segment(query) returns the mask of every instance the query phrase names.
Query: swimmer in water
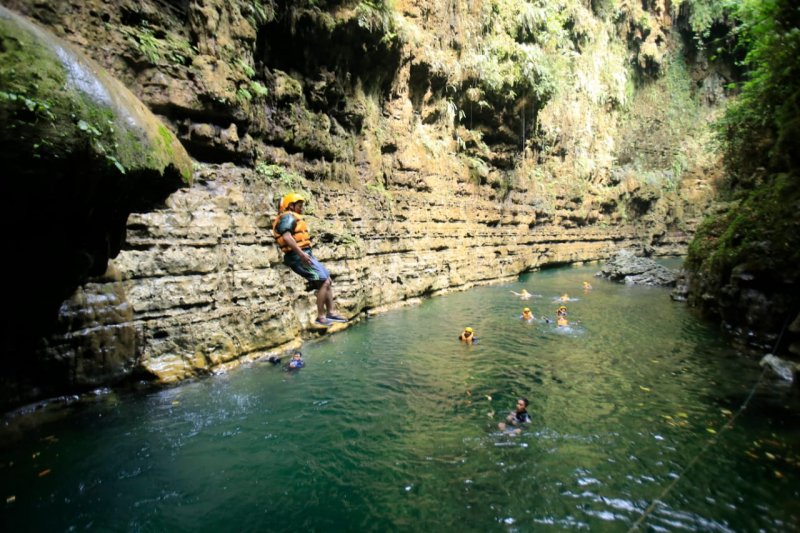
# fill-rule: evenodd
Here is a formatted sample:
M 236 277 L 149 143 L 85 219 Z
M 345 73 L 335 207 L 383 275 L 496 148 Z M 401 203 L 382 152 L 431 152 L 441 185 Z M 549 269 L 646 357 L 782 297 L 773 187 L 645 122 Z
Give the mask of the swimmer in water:
M 292 356 L 292 358 L 285 366 L 285 370 L 296 370 L 304 367 L 305 364 L 300 351 L 295 351 Z
M 528 398 L 521 397 L 517 399 L 515 411 L 511 412 L 507 417 L 505 422 L 500 422 L 497 427 L 502 431 L 506 431 L 509 426 L 519 426 L 523 424 L 530 423 L 531 419 L 527 411 L 527 407 L 529 404 Z M 518 427 L 513 430 L 513 434 L 520 434 L 522 429 Z
M 525 309 L 524 307 L 522 314 L 520 315 L 520 319 L 530 322 L 531 321 L 535 318 L 530 308 L 526 307 Z
M 474 335 L 473 329 L 470 327 L 466 327 L 459 337 L 460 341 L 470 345 L 475 343 L 477 340 Z
M 567 310 L 566 306 L 562 305 L 560 306 L 559 306 L 556 313 L 557 317 L 566 317 L 567 315 Z
M 592 286 L 588 281 L 584 281 L 582 285 L 583 285 L 583 287 L 584 291 L 588 291 L 592 290 L 593 287 Z
M 510 291 L 510 292 L 524 300 L 530 299 L 533 295 L 526 290 L 527 289 L 522 289 L 522 292 L 518 293 L 514 291 Z
M 569 322 L 566 316 L 558 316 L 557 319 L 557 327 L 567 327 L 569 326 Z
M 565 302 L 570 301 L 569 295 L 565 293 L 559 297 L 558 300 Z

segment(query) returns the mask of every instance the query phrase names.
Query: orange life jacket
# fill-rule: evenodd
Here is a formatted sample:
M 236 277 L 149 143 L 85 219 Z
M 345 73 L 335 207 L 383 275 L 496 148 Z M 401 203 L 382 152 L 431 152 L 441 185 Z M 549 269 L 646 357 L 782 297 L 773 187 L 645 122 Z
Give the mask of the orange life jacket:
M 297 220 L 292 236 L 296 242 L 299 248 L 303 249 L 311 246 L 311 239 L 306 222 L 303 219 L 302 215 L 292 212 L 291 213 Z M 282 235 L 277 233 L 277 227 L 282 216 L 288 212 L 283 210 L 275 219 L 273 223 L 273 234 L 276 239 L 278 244 L 283 252 L 287 253 L 292 251 L 292 248 L 287 244 Z

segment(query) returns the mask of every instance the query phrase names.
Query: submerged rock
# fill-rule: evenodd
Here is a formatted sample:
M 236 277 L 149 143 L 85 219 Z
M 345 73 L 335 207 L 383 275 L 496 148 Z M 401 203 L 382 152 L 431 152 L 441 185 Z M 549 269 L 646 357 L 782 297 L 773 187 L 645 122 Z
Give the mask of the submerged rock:
M 678 273 L 661 265 L 651 259 L 637 256 L 629 250 L 621 250 L 614 258 L 607 262 L 596 276 L 606 278 L 612 281 L 623 282 L 628 285 L 675 286 Z
M 772 354 L 767 354 L 761 359 L 759 363 L 762 367 L 766 367 L 770 369 L 774 375 L 788 382 L 793 382 L 800 370 L 800 365 L 796 363 L 784 360 Z

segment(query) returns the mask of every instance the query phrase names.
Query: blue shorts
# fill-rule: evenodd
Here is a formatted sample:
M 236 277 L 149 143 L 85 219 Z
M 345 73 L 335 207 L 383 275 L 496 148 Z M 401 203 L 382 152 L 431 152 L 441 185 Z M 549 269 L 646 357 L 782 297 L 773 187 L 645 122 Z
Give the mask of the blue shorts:
M 311 257 L 311 265 L 304 264 L 297 253 L 291 252 L 285 254 L 284 259 L 284 263 L 288 266 L 296 273 L 306 279 L 309 285 L 314 288 L 319 288 L 326 280 L 330 278 L 330 274 L 326 267 L 315 258 L 314 258 L 310 249 L 303 250 Z

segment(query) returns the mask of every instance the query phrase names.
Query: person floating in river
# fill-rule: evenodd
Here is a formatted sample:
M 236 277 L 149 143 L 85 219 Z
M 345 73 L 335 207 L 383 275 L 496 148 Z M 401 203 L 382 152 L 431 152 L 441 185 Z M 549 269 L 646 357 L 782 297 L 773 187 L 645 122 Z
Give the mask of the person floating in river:
M 582 284 L 584 291 L 588 291 L 587 292 L 593 289 L 592 285 L 587 281 L 583 281 L 583 284 Z
M 567 307 L 563 305 L 562 305 L 557 308 L 557 312 L 556 313 L 557 317 L 566 317 L 567 315 Z
M 534 316 L 530 308 L 526 307 L 525 309 L 524 307 L 522 314 L 520 315 L 520 319 L 524 320 L 529 322 L 534 320 Z
M 474 335 L 473 329 L 470 327 L 466 327 L 459 337 L 459 340 L 467 344 L 476 344 L 477 340 Z
M 327 328 L 334 322 L 348 322 L 345 318 L 335 312 L 334 299 L 330 275 L 326 267 L 313 256 L 311 245 L 312 240 L 306 223 L 303 219 L 304 198 L 300 194 L 292 192 L 285 195 L 280 201 L 279 212 L 273 223 L 273 234 L 284 255 L 284 263 L 306 280 L 309 287 L 317 290 L 316 301 L 317 311 L 316 326 Z
M 295 351 L 292 356 L 292 358 L 285 366 L 285 370 L 297 370 L 304 367 L 305 363 L 302 357 L 302 353 L 299 351 Z
M 527 407 L 529 404 L 528 398 L 521 397 L 517 399 L 515 411 L 511 412 L 507 417 L 505 422 L 500 422 L 497 427 L 502 431 L 506 431 L 509 426 L 519 426 L 526 423 L 530 423 L 531 419 L 527 411 Z M 518 427 L 513 430 L 514 435 L 521 433 L 521 428 Z
M 510 292 L 524 300 L 530 299 L 533 295 L 526 290 L 527 289 L 521 289 L 523 290 L 519 293 L 518 293 L 514 291 L 510 291 Z
M 562 315 L 557 317 L 557 327 L 565 327 L 569 326 L 569 322 L 566 316 Z

